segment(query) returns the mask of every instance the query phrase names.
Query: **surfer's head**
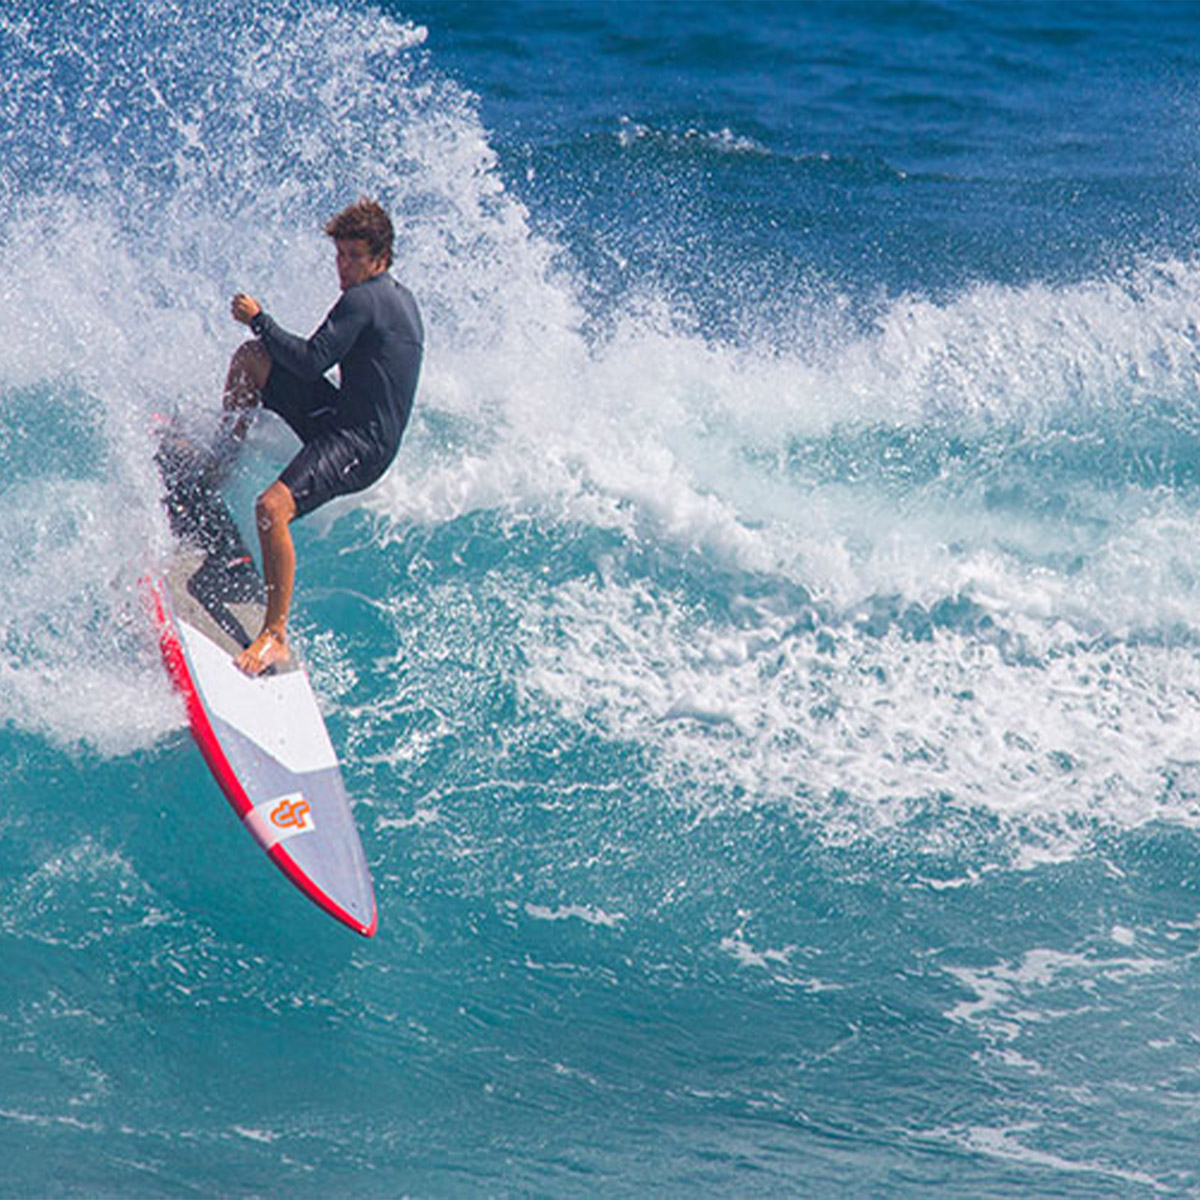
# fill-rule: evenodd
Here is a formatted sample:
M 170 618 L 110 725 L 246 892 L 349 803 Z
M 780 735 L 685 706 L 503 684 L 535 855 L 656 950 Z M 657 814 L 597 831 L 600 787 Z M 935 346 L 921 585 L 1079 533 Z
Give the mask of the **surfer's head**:
M 325 232 L 337 243 L 339 280 L 343 289 L 365 281 L 390 267 L 393 260 L 394 231 L 391 220 L 385 210 L 376 202 L 363 198 L 334 216 L 325 227 Z

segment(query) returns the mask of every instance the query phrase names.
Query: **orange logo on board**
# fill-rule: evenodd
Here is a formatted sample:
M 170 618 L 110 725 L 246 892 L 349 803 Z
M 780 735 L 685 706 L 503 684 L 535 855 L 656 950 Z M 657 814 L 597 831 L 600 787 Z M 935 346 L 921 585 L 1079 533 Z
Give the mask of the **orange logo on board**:
M 299 794 L 294 797 L 284 797 L 269 811 L 269 819 L 276 828 L 293 833 L 306 831 L 312 827 L 309 803 Z

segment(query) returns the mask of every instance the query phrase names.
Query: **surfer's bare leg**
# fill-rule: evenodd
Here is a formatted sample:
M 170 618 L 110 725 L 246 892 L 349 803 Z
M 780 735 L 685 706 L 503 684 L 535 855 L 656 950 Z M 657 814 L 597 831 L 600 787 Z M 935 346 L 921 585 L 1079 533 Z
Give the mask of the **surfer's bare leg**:
M 236 665 L 247 674 L 258 675 L 271 666 L 287 659 L 286 624 L 290 608 L 295 576 L 295 552 L 289 524 L 296 514 L 295 501 L 289 488 L 278 479 L 257 499 L 256 514 L 267 593 L 267 606 L 262 630 L 251 645 L 235 659 Z
M 232 436 L 239 441 L 243 439 L 249 427 L 251 411 L 261 403 L 262 394 L 270 374 L 272 361 L 269 354 L 260 341 L 252 340 L 241 344 L 230 359 L 222 400 L 224 410 L 230 414 L 237 414 L 230 429 Z

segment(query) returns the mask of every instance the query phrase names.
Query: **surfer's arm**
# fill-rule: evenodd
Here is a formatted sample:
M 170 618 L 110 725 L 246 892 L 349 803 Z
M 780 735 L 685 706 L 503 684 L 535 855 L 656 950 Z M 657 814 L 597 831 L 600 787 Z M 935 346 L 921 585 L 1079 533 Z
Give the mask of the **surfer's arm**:
M 259 337 L 274 361 L 301 378 L 315 380 L 344 358 L 368 321 L 367 307 L 344 294 L 308 340 L 282 329 L 266 312 L 260 311 L 250 323 L 252 331 Z

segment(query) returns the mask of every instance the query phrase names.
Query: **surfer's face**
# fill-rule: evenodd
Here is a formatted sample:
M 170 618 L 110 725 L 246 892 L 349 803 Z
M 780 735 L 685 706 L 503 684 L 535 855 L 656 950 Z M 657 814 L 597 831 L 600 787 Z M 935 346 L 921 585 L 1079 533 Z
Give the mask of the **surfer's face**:
M 386 257 L 372 258 L 368 244 L 363 238 L 336 239 L 337 268 L 341 289 L 345 290 L 374 277 L 387 269 Z

